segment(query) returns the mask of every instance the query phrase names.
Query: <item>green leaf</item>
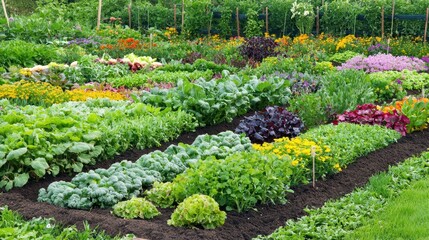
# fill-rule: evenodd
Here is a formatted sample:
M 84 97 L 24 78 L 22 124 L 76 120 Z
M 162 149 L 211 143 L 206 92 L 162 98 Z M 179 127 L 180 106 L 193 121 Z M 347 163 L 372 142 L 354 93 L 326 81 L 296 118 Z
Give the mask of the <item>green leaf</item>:
M 88 154 L 79 154 L 78 159 L 81 162 L 85 164 L 89 164 L 91 161 L 91 156 Z
M 83 167 L 83 164 L 79 162 L 75 163 L 73 163 L 72 166 L 74 172 L 81 172 Z
M 6 160 L 8 161 L 12 160 L 17 159 L 21 156 L 25 154 L 27 152 L 27 148 L 25 146 L 24 148 L 20 148 L 15 150 L 13 150 L 7 155 Z
M 49 167 L 48 163 L 47 163 L 45 158 L 37 158 L 31 162 L 31 165 L 35 171 L 36 175 L 40 177 L 44 176 L 46 173 L 46 169 L 50 168 Z
M 60 171 L 60 170 L 59 166 L 55 165 L 53 166 L 51 166 L 51 171 L 53 176 L 56 176 Z
M 59 144 L 53 147 L 52 150 L 55 155 L 59 155 L 64 154 L 64 152 L 73 144 L 69 143 L 62 143 L 64 144 Z
M 23 186 L 28 182 L 29 178 L 29 174 L 27 173 L 22 173 L 24 174 L 20 174 L 16 175 L 13 182 L 15 187 L 21 187 Z
M 75 142 L 71 148 L 70 147 L 69 152 L 76 153 L 80 153 L 88 151 L 94 148 L 93 147 L 91 144 L 90 144 L 83 142 Z

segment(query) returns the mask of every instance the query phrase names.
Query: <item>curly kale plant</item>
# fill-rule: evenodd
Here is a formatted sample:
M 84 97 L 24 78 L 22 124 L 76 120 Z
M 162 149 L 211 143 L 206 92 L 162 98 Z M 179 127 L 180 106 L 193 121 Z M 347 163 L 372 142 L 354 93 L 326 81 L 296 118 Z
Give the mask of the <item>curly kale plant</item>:
M 304 125 L 300 118 L 299 118 L 294 114 L 286 110 L 285 108 L 276 106 L 264 108 L 265 110 L 257 112 L 252 116 L 248 117 L 241 121 L 239 125 L 235 130 L 236 133 L 244 133 L 250 138 L 252 142 L 257 142 L 259 143 L 272 141 L 276 138 L 287 137 L 294 137 L 299 135 L 304 128 Z
M 223 225 L 225 221 L 226 217 L 226 213 L 220 210 L 217 202 L 212 198 L 206 195 L 199 194 L 195 194 L 185 199 L 182 203 L 181 202 L 171 216 L 171 220 L 168 220 L 168 224 L 178 227 L 190 227 L 194 226 L 198 227 L 202 227 L 205 229 L 213 229 Z
M 127 219 L 141 218 L 142 219 L 151 219 L 156 216 L 160 215 L 160 213 L 152 203 L 142 198 L 132 198 L 132 199 L 125 201 L 120 202 L 114 205 L 112 213 L 117 216 L 120 217 Z
M 275 49 L 278 45 L 274 40 L 270 38 L 260 37 L 253 37 L 249 39 L 240 47 L 240 52 L 241 54 L 249 59 L 253 59 L 254 61 L 261 62 L 264 58 L 277 55 Z

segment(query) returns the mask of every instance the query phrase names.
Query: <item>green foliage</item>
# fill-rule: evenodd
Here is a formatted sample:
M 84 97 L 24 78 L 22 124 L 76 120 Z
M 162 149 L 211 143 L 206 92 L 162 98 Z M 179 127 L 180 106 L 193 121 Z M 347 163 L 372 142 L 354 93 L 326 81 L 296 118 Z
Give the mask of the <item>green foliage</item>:
M 409 90 L 423 90 L 421 89 L 429 87 L 429 73 L 419 73 L 415 71 L 403 70 L 402 72 L 392 71 L 386 71 L 373 73 L 369 74 L 371 81 L 373 82 L 377 81 L 382 82 L 390 82 L 399 81 L 402 85 L 404 89 Z
M 248 150 L 251 146 L 249 138 L 227 131 L 214 136 L 206 135 L 201 135 L 197 137 L 192 145 L 181 144 L 169 146 L 164 152 L 156 151 L 142 156 L 136 162 L 124 161 L 112 165 L 107 169 L 100 169 L 92 170 L 78 174 L 69 182 L 60 181 L 51 183 L 47 189 L 40 189 L 38 200 L 59 206 L 64 207 L 84 209 L 89 209 L 95 205 L 103 207 L 109 207 L 124 199 L 129 199 L 140 194 L 142 186 L 148 187 L 155 182 L 170 181 L 177 175 L 181 173 L 191 165 L 201 159 L 203 160 L 214 155 L 219 158 L 224 158 L 238 151 L 243 151 Z M 158 184 L 154 186 L 162 190 L 152 190 L 149 194 L 149 199 L 154 201 L 157 205 L 171 205 L 169 200 L 168 185 Z M 160 196 L 155 196 L 155 194 L 160 194 Z
M 94 164 L 96 160 L 105 159 L 134 146 L 139 149 L 160 145 L 160 141 L 167 141 L 177 136 L 183 131 L 193 129 L 195 125 L 190 115 L 180 111 L 174 112 L 167 109 L 162 111 L 159 109 L 141 104 L 130 104 L 129 102 L 111 101 L 105 100 L 92 100 L 85 102 L 70 102 L 45 108 L 33 106 L 17 107 L 6 100 L 0 101 L 2 109 L 0 129 L 0 171 L 1 176 L 0 183 L 0 188 L 10 189 L 14 186 L 19 187 L 24 185 L 30 177 L 35 178 L 40 178 L 48 174 L 54 176 L 61 172 L 80 172 L 85 164 Z
M 389 101 L 396 99 L 396 100 L 401 99 L 407 94 L 402 85 L 402 81 L 398 79 L 394 80 L 390 78 L 384 78 L 383 75 L 385 74 L 380 74 L 372 73 L 374 74 L 369 74 L 372 87 L 376 96 L 376 99 L 378 102 Z
M 152 203 L 143 198 L 136 198 L 134 197 L 129 200 L 120 202 L 116 204 L 112 207 L 113 209 L 112 213 L 117 216 L 120 217 L 127 219 L 141 218 L 142 219 L 152 219 L 152 218 L 161 214 Z
M 341 123 L 337 125 L 324 125 L 312 129 L 300 136 L 302 138 L 322 143 L 330 147 L 334 158 L 339 162 L 341 167 L 349 164 L 359 157 L 363 156 L 371 152 L 384 147 L 395 141 L 401 137 L 399 133 L 391 129 L 376 125 L 360 125 L 345 123 Z
M 294 1 L 292 0 L 267 0 L 262 3 L 262 5 L 268 7 L 269 15 L 269 34 L 275 34 L 278 36 L 287 36 L 292 34 L 295 29 L 294 22 L 290 20 L 292 14 L 290 10 Z
M 375 100 L 375 96 L 368 75 L 361 71 L 342 71 L 340 72 L 331 72 L 323 77 L 321 89 L 313 95 L 304 95 L 292 100 L 290 110 L 297 112 L 308 128 L 312 127 L 319 123 L 325 123 L 331 119 L 334 114 L 342 113 L 346 110 L 354 109 L 358 105 L 366 103 L 370 103 Z
M 181 109 L 194 115 L 200 125 L 211 125 L 222 122 L 230 122 L 234 117 L 242 115 L 248 111 L 251 107 L 258 107 L 270 104 L 274 104 L 284 105 L 288 101 L 290 93 L 289 87 L 289 81 L 282 79 L 274 78 L 269 81 L 261 81 L 255 78 L 248 80 L 244 78 L 224 72 L 224 77 L 221 79 L 213 79 L 209 81 L 202 79 L 197 80 L 192 83 L 186 80 L 179 80 L 176 88 L 168 90 L 162 89 L 151 89 L 151 92 L 145 92 L 141 94 L 141 101 L 145 103 L 164 108 Z
M 415 101 L 411 98 L 407 98 L 409 99 L 404 100 L 400 111 L 406 116 L 409 118 L 410 122 L 407 126 L 407 132 L 411 132 L 424 129 L 427 128 L 428 121 L 429 117 L 429 102 L 421 101 Z
M 263 25 L 262 21 L 258 20 L 258 14 L 255 10 L 251 9 L 249 9 L 246 14 L 247 19 L 246 24 L 244 28 L 244 32 L 246 37 L 249 38 L 257 36 L 262 36 L 262 25 Z
M 348 60 L 356 56 L 360 55 L 359 53 L 348 50 L 344 52 L 340 52 L 336 53 L 329 58 L 330 61 L 338 63 L 344 63 Z
M 0 41 L 0 67 L 7 68 L 14 65 L 24 67 L 32 67 L 37 64 L 46 65 L 51 62 L 59 60 L 58 59 L 57 49 L 54 47 L 46 45 L 30 43 L 19 40 L 13 40 L 9 41 Z
M 224 6 L 222 6 L 221 9 L 221 17 L 218 25 L 219 31 L 221 37 L 226 38 L 230 37 L 232 33 L 232 29 L 231 26 L 232 20 L 231 15 L 232 17 L 232 11 L 231 9 Z
M 120 78 L 116 77 L 110 78 L 106 80 L 114 87 L 125 86 L 130 88 L 135 87 L 142 87 L 146 85 L 150 86 L 150 84 L 155 83 L 173 83 L 174 86 L 180 79 L 186 79 L 190 81 L 193 81 L 200 78 L 207 79 L 211 79 L 213 76 L 213 71 L 209 70 L 203 71 L 199 71 L 197 70 L 192 72 L 184 71 L 178 71 L 174 72 L 158 70 L 156 71 L 152 71 L 147 73 L 126 75 Z
M 211 12 L 210 14 L 212 4 L 210 0 L 202 0 L 198 1 L 186 0 L 185 3 L 185 16 L 184 29 L 181 30 L 184 31 L 191 37 L 195 37 L 200 35 L 200 30 L 204 29 L 208 29 L 209 24 L 211 20 Z
M 421 209 L 428 209 L 429 189 L 429 180 L 424 179 L 414 183 L 400 194 L 399 197 L 389 201 L 381 212 L 362 226 L 350 233 L 346 235 L 345 239 L 381 239 L 385 240 L 390 239 L 423 239 L 427 237 L 427 230 L 429 227 L 429 219 L 428 212 Z
M 153 183 L 153 187 L 145 192 L 146 198 L 157 206 L 162 208 L 166 208 L 171 207 L 174 205 L 174 198 L 171 196 L 172 192 L 172 187 L 174 186 L 172 182 L 163 182 L 165 183 L 158 182 Z
M 178 227 L 197 227 L 201 226 L 205 229 L 215 229 L 215 228 L 223 225 L 226 218 L 226 213 L 220 210 L 217 202 L 212 198 L 206 195 L 199 194 L 195 194 L 187 198 L 181 203 L 178 206 L 171 216 L 171 220 L 168 220 L 168 224 Z
M 25 219 L 17 213 L 10 210 L 6 207 L 0 208 L 0 239 L 22 239 L 45 240 L 52 240 L 56 239 L 73 240 L 129 240 L 133 239 L 133 236 L 115 237 L 111 237 L 103 232 L 96 229 L 91 229 L 88 223 L 84 221 L 82 230 L 78 230 L 76 226 L 71 226 L 65 227 L 58 224 L 52 219 L 42 218 Z
M 335 35 L 339 35 L 356 34 L 356 26 L 358 22 L 357 15 L 362 13 L 363 10 L 361 6 L 358 2 L 350 1 L 335 0 L 326 3 L 322 8 L 323 12 L 323 16 L 321 19 L 322 32 L 331 34 Z
M 178 175 L 173 181 L 173 196 L 177 202 L 181 202 L 187 197 L 197 193 L 204 194 L 212 197 L 222 206 L 228 210 L 235 210 L 241 212 L 253 207 L 258 202 L 265 203 L 269 202 L 274 203 L 286 203 L 285 195 L 288 190 L 289 177 L 292 172 L 290 168 L 290 158 L 280 158 L 274 155 L 264 155 L 258 152 L 249 151 L 251 152 L 240 152 L 229 156 L 222 160 L 211 158 L 198 162 L 182 174 Z
M 356 229 L 368 223 L 371 218 L 380 214 L 387 202 L 399 194 L 412 183 L 418 180 L 427 178 L 429 175 L 429 166 L 426 161 L 429 157 L 429 153 L 425 152 L 419 157 L 408 158 L 404 163 L 390 168 L 388 172 L 377 175 L 371 178 L 369 183 L 364 189 L 358 189 L 342 198 L 334 201 L 328 201 L 323 207 L 316 209 L 305 209 L 309 216 L 304 216 L 297 220 L 288 220 L 285 227 L 281 227 L 272 234 L 266 237 L 260 236 L 256 239 L 355 239 L 353 235 L 348 235 Z

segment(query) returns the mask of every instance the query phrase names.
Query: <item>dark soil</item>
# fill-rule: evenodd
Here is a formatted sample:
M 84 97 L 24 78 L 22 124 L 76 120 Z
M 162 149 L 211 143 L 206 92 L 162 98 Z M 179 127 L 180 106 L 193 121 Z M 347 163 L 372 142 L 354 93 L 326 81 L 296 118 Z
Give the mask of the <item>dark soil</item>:
M 227 219 L 224 226 L 214 230 L 190 229 L 169 227 L 166 223 L 174 209 L 161 209 L 162 215 L 149 221 L 143 220 L 125 220 L 114 217 L 108 209 L 95 209 L 88 211 L 61 208 L 45 203 L 40 203 L 36 201 L 38 190 L 42 187 L 47 187 L 53 180 L 71 180 L 70 176 L 65 175 L 54 178 L 50 177 L 38 182 L 33 182 L 20 189 L 16 189 L 0 195 L 0 206 L 8 205 L 10 209 L 18 211 L 26 218 L 39 217 L 53 217 L 59 222 L 66 225 L 76 225 L 81 228 L 83 221 L 87 221 L 92 227 L 96 226 L 112 235 L 132 233 L 139 237 L 151 239 L 249 239 L 261 234 L 266 235 L 271 233 L 279 227 L 284 225 L 285 221 L 305 215 L 303 208 L 308 207 L 320 207 L 329 199 L 335 199 L 353 191 L 357 187 L 361 187 L 367 182 L 369 177 L 379 172 L 387 170 L 390 165 L 394 165 L 411 156 L 417 155 L 429 148 L 429 130 L 417 132 L 404 137 L 397 142 L 387 147 L 360 158 L 354 163 L 350 165 L 340 173 L 317 182 L 317 187 L 313 188 L 309 185 L 298 186 L 293 188 L 295 192 L 287 195 L 288 203 L 284 205 L 258 205 L 255 209 L 244 213 L 228 212 Z M 156 149 L 165 149 L 169 144 L 181 142 L 190 143 L 200 134 L 208 133 L 213 134 L 226 130 L 235 128 L 240 120 L 236 120 L 232 123 L 199 129 L 194 133 L 184 134 L 177 139 Z M 124 159 L 135 160 L 145 153 L 155 150 L 156 148 L 141 151 L 133 150 L 123 154 L 110 161 L 104 162 L 92 167 L 107 167 L 113 162 Z

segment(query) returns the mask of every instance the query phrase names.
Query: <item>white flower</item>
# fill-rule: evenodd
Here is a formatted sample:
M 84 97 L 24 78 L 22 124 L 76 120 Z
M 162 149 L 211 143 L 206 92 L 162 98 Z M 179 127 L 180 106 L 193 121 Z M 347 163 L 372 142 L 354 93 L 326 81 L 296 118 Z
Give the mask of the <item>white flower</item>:
M 307 11 L 304 11 L 304 16 L 308 16 L 309 15 L 309 11 L 305 10 Z

